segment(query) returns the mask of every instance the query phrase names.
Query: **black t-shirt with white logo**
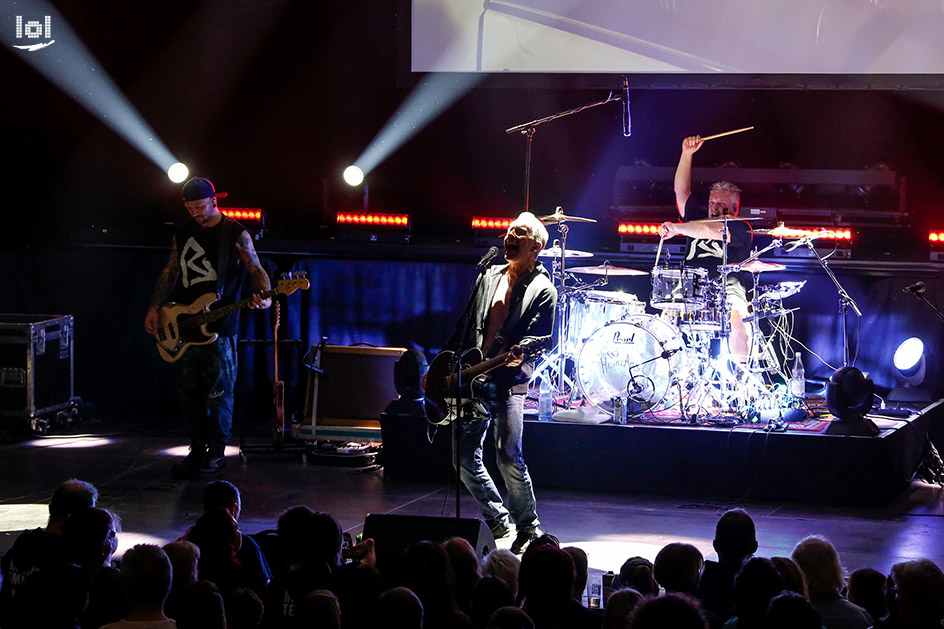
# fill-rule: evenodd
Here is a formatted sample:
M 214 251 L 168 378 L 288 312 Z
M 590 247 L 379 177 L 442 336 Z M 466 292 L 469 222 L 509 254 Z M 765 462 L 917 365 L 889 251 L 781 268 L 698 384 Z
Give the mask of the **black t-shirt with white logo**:
M 245 228 L 235 220 L 223 216 L 221 221 L 211 228 L 202 228 L 192 219 L 187 220 L 176 229 L 175 238 L 179 255 L 180 269 L 178 286 L 174 294 L 174 301 L 183 304 L 189 304 L 206 293 L 219 293 L 220 299 L 216 306 L 230 304 L 237 300 L 242 277 L 240 259 L 235 244 Z M 237 315 L 233 314 L 208 326 L 209 330 L 226 337 L 236 334 L 238 327 Z M 220 254 L 223 247 L 227 248 L 226 261 Z M 217 268 L 222 264 L 227 268 L 222 272 Z
M 688 238 L 688 247 L 684 260 L 684 264 L 689 267 L 695 267 L 707 269 L 711 278 L 719 275 L 718 267 L 722 264 L 723 258 L 722 242 L 718 240 Z M 751 247 L 751 230 L 748 223 L 732 216 L 727 224 L 731 237 L 728 246 L 727 261 L 729 265 L 740 263 L 750 255 Z M 685 222 L 708 218 L 707 204 L 696 200 L 694 194 L 689 196 L 685 206 Z M 722 225 L 719 221 L 716 228 L 721 229 Z

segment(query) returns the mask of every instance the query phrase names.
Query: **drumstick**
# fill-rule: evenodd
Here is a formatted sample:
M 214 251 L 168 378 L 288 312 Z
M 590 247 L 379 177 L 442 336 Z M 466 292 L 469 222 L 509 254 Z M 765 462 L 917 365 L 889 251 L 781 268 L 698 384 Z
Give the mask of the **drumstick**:
M 747 127 L 729 131 L 701 138 L 701 141 L 705 141 L 739 133 L 754 129 L 754 125 L 749 127 Z
M 657 254 L 654 267 L 655 270 L 658 266 L 662 248 L 664 240 L 664 236 L 660 235 L 660 239 L 657 251 Z

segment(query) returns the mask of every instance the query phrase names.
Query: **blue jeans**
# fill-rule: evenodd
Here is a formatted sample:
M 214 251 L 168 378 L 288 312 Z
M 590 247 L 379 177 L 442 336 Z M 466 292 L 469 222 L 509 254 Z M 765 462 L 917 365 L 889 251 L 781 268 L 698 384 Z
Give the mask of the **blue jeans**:
M 490 525 L 511 518 L 518 530 L 531 529 L 539 525 L 532 483 L 522 454 L 523 414 L 524 394 L 510 394 L 507 387 L 498 387 L 490 380 L 485 386 L 481 400 L 490 418 L 476 413 L 462 425 L 459 446 L 460 478 L 479 506 L 485 519 Z M 485 438 L 490 423 L 494 423 L 494 434 L 498 466 L 507 489 L 508 507 L 504 505 L 500 494 L 484 464 L 482 456 Z
M 207 345 L 190 346 L 178 362 L 178 387 L 183 413 L 192 447 L 199 450 L 208 448 L 209 454 L 214 457 L 222 456 L 231 433 L 235 382 L 238 368 L 235 336 L 222 337 Z

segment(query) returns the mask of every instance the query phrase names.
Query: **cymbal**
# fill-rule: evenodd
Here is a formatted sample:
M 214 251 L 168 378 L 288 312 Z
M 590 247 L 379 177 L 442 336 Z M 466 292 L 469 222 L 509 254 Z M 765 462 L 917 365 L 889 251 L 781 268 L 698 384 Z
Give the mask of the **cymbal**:
M 771 263 L 756 259 L 741 266 L 741 271 L 744 271 L 752 273 L 758 273 L 772 271 L 781 271 L 787 268 L 785 265 L 778 263 Z
M 648 275 L 648 272 L 629 268 L 618 267 L 606 264 L 596 266 L 574 267 L 567 270 L 571 272 L 581 274 L 601 275 L 624 276 L 635 276 Z
M 577 250 L 567 249 L 565 257 L 570 258 L 586 258 L 593 257 L 594 253 Z M 538 257 L 560 257 L 562 250 L 558 247 L 552 247 L 547 249 L 543 249 L 538 253 Z
M 536 217 L 543 223 L 548 224 L 566 222 L 581 222 L 594 223 L 598 221 L 594 219 L 566 215 L 562 212 L 557 212 L 550 215 Z
M 810 235 L 815 232 L 807 230 L 788 228 L 783 223 L 779 223 L 776 228 L 766 229 L 758 229 L 754 230 L 754 234 L 766 234 L 776 238 L 787 237 L 802 237 Z

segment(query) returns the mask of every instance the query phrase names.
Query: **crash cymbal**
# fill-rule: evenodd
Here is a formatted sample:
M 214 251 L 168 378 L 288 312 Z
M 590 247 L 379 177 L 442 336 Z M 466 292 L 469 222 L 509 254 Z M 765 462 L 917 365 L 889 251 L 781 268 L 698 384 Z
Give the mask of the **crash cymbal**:
M 549 215 L 536 217 L 543 223 L 548 224 L 566 222 L 584 222 L 593 223 L 598 222 L 594 219 L 566 215 L 562 211 Z
M 608 264 L 595 266 L 575 267 L 567 270 L 571 272 L 581 274 L 601 275 L 622 276 L 633 276 L 648 275 L 648 272 L 629 268 L 618 267 Z
M 786 227 L 783 223 L 779 223 L 776 228 L 768 229 L 758 229 L 754 230 L 754 234 L 765 234 L 776 238 L 789 237 L 801 237 L 810 235 L 815 232 L 807 230 L 795 229 Z
M 570 258 L 584 258 L 593 257 L 594 253 L 577 250 L 567 249 L 565 257 Z M 562 250 L 558 247 L 553 247 L 541 250 L 538 254 L 539 257 L 560 257 Z
M 787 268 L 785 265 L 778 263 L 772 263 L 759 260 L 754 260 L 745 264 L 740 267 L 741 271 L 744 271 L 752 273 L 757 273 L 773 271 L 781 271 Z

